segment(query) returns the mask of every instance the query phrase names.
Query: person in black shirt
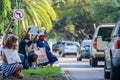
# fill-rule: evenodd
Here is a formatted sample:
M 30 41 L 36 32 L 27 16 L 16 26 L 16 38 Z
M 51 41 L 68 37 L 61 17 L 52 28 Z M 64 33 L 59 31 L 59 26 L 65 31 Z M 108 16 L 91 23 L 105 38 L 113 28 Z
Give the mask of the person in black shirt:
M 20 42 L 19 43 L 19 47 L 18 52 L 19 52 L 22 63 L 24 69 L 28 69 L 29 68 L 28 59 L 27 60 L 28 56 L 27 58 L 28 54 L 27 55 L 28 50 L 27 52 L 29 46 L 30 46 L 32 42 L 29 38 L 28 32 L 30 31 L 30 27 L 28 30 L 23 37 L 22 37 Z

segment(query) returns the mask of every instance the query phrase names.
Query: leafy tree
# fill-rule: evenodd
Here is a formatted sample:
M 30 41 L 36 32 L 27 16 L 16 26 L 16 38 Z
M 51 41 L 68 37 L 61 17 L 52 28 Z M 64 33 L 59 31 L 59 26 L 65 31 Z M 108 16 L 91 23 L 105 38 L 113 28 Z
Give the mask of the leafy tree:
M 90 2 L 86 0 L 85 1 L 83 0 L 55 0 L 57 1 L 52 3 L 52 4 L 54 8 L 55 9 L 58 16 L 57 18 L 58 20 L 54 23 L 54 27 L 53 27 L 54 29 L 58 34 L 61 38 L 59 39 L 65 39 L 67 38 L 71 40 L 80 41 L 81 38 L 81 40 L 85 38 L 83 37 L 88 37 L 87 34 L 91 33 L 93 29 L 91 27 L 93 23 L 91 11 Z M 72 24 L 75 27 L 71 27 Z M 70 28 L 74 28 L 74 32 L 73 29 Z
M 11 4 L 10 0 L 0 0 L 0 34 L 1 36 L 4 31 L 4 27 L 9 23 L 9 19 L 11 18 L 11 13 L 12 15 L 11 11 L 12 13 Z
M 95 19 L 96 24 L 97 23 L 116 23 L 120 18 L 120 14 L 119 16 L 120 12 L 119 8 L 120 9 L 119 3 L 120 5 L 120 1 L 116 0 L 103 0 L 105 1 L 99 0 L 92 0 L 92 4 L 91 2 L 92 7 L 92 11 L 95 13 L 93 15 Z

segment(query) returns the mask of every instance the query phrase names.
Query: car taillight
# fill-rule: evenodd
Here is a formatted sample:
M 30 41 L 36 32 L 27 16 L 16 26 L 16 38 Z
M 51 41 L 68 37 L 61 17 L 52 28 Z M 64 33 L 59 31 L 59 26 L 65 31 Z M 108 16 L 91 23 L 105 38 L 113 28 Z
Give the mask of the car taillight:
M 120 49 L 120 38 L 118 38 L 118 40 L 116 42 L 116 49 Z
M 94 38 L 93 43 L 93 47 L 96 48 L 97 48 L 97 38 Z

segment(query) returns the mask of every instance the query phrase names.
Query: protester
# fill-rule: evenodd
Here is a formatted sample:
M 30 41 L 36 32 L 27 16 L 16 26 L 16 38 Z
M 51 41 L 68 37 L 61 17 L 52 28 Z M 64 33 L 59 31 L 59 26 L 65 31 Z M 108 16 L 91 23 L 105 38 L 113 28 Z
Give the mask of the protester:
M 39 55 L 35 54 L 34 50 L 36 47 L 36 41 L 37 37 L 36 35 L 32 41 L 32 43 L 28 48 L 28 60 L 30 67 L 35 69 L 36 67 L 37 69 L 37 60 L 38 56 Z
M 4 45 L 5 40 L 13 34 L 13 28 L 14 28 L 13 24 L 15 21 L 15 19 L 13 18 L 8 25 L 3 36 L 3 42 L 2 40 L 3 45 Z
M 17 44 L 17 37 L 13 35 L 8 38 L 6 40 L 4 44 L 4 47 L 2 51 L 2 57 L 3 61 L 2 68 L 3 74 L 3 78 L 9 78 L 11 76 L 15 77 L 20 79 L 24 77 L 24 75 L 20 72 L 23 67 L 20 63 L 20 61 L 21 63 L 20 58 L 16 50 L 18 45 Z M 11 53 L 12 54 L 17 56 L 14 56 L 10 57 Z M 12 62 L 14 63 L 10 63 L 10 61 Z
M 22 36 L 20 43 L 19 41 L 19 50 L 18 51 L 20 55 L 22 55 L 24 56 L 21 56 L 22 64 L 24 69 L 28 69 L 29 68 L 28 59 L 28 47 L 31 45 L 32 41 L 30 40 L 28 32 L 30 31 L 30 27 L 27 32 L 26 32 L 24 36 L 23 34 L 23 38 Z
M 5 44 L 6 39 L 12 35 L 14 26 L 13 25 L 13 24 L 15 20 L 14 17 L 7 26 L 7 29 L 6 27 L 5 32 L 3 36 L 1 45 L 0 46 L 0 58 L 2 53 L 2 52 L 4 44 Z M 2 69 L 0 65 L 0 71 Z
M 13 18 L 8 25 L 6 29 L 2 39 L 2 43 L 0 47 L 0 53 L 2 51 L 3 47 L 4 44 L 6 39 L 9 37 L 10 37 L 10 36 L 13 32 L 13 26 L 14 28 L 13 24 L 15 20 L 14 18 Z
M 40 32 L 38 41 L 37 42 L 37 47 L 40 48 L 45 47 L 47 56 L 49 61 L 45 63 L 39 64 L 45 66 L 49 64 L 51 65 L 49 66 L 52 66 L 54 62 L 58 61 L 57 57 L 54 55 L 53 55 L 51 51 L 48 43 L 45 39 L 45 37 L 44 32 Z

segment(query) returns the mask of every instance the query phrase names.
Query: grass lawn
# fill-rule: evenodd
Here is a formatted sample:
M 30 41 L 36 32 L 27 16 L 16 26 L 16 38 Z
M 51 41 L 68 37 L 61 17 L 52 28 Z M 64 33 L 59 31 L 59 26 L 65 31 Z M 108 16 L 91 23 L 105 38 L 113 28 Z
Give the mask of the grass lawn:
M 67 80 L 67 78 L 65 76 L 61 75 L 61 68 L 60 67 L 52 66 L 54 67 L 48 66 L 46 66 L 46 67 L 34 69 L 26 69 L 28 70 L 23 69 L 22 72 L 24 74 L 24 78 L 22 79 L 10 78 L 6 80 Z M 0 80 L 5 80 L 1 77 L 3 76 L 0 76 Z
M 56 66 L 50 67 L 52 66 L 46 66 L 46 67 L 34 69 L 32 69 L 24 70 L 23 68 L 22 73 L 25 75 L 23 80 L 66 80 L 66 78 L 65 77 L 61 75 L 61 68 L 59 67 L 54 67 Z
M 46 67 L 34 69 L 23 70 L 21 71 L 25 74 L 34 75 L 44 75 L 49 77 L 50 76 L 57 76 L 61 75 L 61 71 L 60 67 L 56 67 L 46 66 Z

